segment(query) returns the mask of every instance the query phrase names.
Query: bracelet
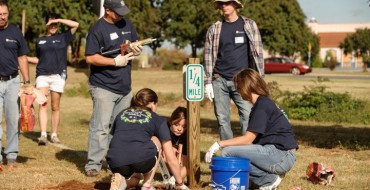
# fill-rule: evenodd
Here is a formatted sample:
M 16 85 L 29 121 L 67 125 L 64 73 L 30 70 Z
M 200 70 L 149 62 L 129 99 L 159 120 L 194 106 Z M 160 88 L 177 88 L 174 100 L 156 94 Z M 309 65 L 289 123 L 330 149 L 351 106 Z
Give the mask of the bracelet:
M 27 81 L 21 82 L 24 84 L 30 84 L 30 81 L 29 80 Z

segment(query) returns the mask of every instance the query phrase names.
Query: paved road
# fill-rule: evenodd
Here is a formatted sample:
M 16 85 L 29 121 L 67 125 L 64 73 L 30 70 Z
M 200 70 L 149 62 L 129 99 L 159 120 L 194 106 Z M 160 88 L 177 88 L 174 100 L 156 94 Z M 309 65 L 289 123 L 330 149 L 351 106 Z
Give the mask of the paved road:
M 363 74 L 361 69 L 355 69 L 357 70 L 351 69 L 352 70 L 339 69 L 332 71 L 328 69 L 322 68 L 314 68 L 312 72 L 312 73 L 307 74 L 303 75 L 293 75 L 289 73 L 283 74 L 266 74 L 266 77 L 273 76 L 285 77 L 296 78 L 312 78 L 323 77 L 331 79 L 369 79 L 370 81 L 370 72 L 367 74 Z

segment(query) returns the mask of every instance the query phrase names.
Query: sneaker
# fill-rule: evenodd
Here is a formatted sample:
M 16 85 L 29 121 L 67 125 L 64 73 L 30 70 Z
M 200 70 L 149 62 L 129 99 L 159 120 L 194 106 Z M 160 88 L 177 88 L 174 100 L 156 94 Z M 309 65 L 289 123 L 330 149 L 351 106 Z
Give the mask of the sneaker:
M 39 146 L 43 146 L 47 144 L 47 137 L 45 136 L 41 136 L 38 140 L 38 144 Z
M 125 190 L 127 186 L 125 178 L 120 174 L 118 173 L 114 173 L 111 178 L 111 183 L 110 190 Z
M 259 190 L 276 190 L 279 184 L 281 183 L 282 179 L 280 176 L 278 176 L 275 182 L 272 184 L 268 186 L 264 186 L 259 188 Z
M 7 164 L 9 169 L 12 169 L 16 167 L 17 165 L 16 159 L 7 159 Z
M 99 171 L 98 171 L 95 169 L 90 169 L 92 170 L 87 170 L 86 172 L 86 176 L 89 177 L 95 177 L 99 175 Z
M 60 144 L 60 141 L 58 137 L 57 136 L 53 136 L 52 138 L 51 136 L 51 142 L 56 144 Z
M 1 160 L 0 162 L 0 172 L 4 171 L 3 170 L 3 165 Z

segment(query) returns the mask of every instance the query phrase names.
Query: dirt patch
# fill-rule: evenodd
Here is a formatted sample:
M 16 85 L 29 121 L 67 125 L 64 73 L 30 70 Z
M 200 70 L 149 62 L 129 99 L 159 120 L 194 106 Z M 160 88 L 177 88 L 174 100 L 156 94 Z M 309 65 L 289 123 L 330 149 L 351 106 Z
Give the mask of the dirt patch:
M 57 185 L 53 185 L 43 186 L 37 189 L 47 190 L 45 189 L 52 190 L 86 190 L 90 190 L 95 189 L 95 185 L 97 184 L 89 183 L 84 183 L 76 180 L 72 180 L 70 181 L 66 181 L 62 183 Z M 107 184 L 108 186 L 104 189 L 109 189 L 109 184 Z

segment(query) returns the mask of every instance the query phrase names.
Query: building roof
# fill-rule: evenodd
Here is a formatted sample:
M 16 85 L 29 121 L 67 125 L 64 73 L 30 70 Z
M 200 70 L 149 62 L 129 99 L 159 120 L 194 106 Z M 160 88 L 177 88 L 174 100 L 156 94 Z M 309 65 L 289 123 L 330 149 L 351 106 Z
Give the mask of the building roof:
M 318 33 L 318 35 L 320 38 L 320 47 L 323 48 L 339 48 L 340 43 L 344 41 L 348 34 L 350 34 L 351 33 L 341 32 L 342 33 L 334 32 L 321 32 L 323 33 Z

